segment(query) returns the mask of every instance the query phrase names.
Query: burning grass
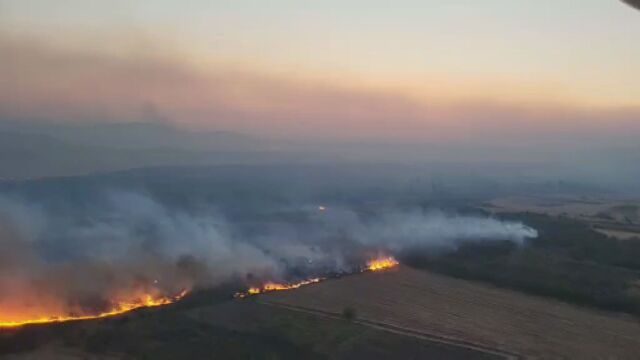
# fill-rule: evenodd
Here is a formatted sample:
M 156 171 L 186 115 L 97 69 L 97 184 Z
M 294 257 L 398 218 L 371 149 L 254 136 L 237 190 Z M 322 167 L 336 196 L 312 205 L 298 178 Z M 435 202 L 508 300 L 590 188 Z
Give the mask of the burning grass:
M 182 299 L 189 291 L 185 290 L 173 297 L 161 296 L 156 296 L 149 294 L 135 297 L 126 301 L 118 301 L 113 304 L 110 309 L 96 314 L 84 315 L 74 315 L 70 314 L 33 317 L 29 315 L 22 316 L 14 314 L 10 314 L 11 320 L 3 319 L 3 313 L 5 309 L 0 309 L 0 328 L 14 328 L 32 324 L 42 324 L 97 319 L 120 315 L 137 309 L 155 307 L 166 305 L 176 302 Z M 8 319 L 9 316 L 5 315 Z
M 371 271 L 379 271 L 395 267 L 399 265 L 399 262 L 395 258 L 391 257 L 383 257 L 375 259 L 368 261 L 366 270 Z
M 325 279 L 323 278 L 314 278 L 292 283 L 282 283 L 268 282 L 260 286 L 251 287 L 244 292 L 239 292 L 234 295 L 234 297 L 239 298 L 243 298 L 248 296 L 255 295 L 267 292 L 287 290 L 296 289 L 306 285 L 317 283 Z
M 136 295 L 124 300 L 113 301 L 109 309 L 95 314 L 74 314 L 70 312 L 57 311 L 53 310 L 50 315 L 31 314 L 16 312 L 8 312 L 6 308 L 0 310 L 0 328 L 14 328 L 32 324 L 42 324 L 107 318 L 143 308 L 157 307 L 174 303 L 182 299 L 189 292 L 185 289 L 174 297 L 148 294 Z M 315 277 L 296 282 L 286 283 L 280 283 L 269 281 L 261 285 L 250 287 L 245 291 L 236 293 L 233 297 L 240 298 L 270 292 L 296 289 L 307 285 L 316 284 L 328 278 L 322 277 Z M 373 271 L 381 271 L 398 266 L 399 262 L 392 257 L 380 257 L 368 261 L 364 267 L 352 273 L 359 273 Z M 39 311 L 40 314 L 48 311 Z
M 291 283 L 278 283 L 270 281 L 258 286 L 250 287 L 245 291 L 234 294 L 234 298 L 243 298 L 254 295 L 270 292 L 296 289 L 308 285 L 315 284 L 327 279 L 324 277 L 317 277 Z M 353 273 L 359 273 L 373 271 L 381 271 L 396 267 L 400 264 L 396 259 L 390 256 L 380 257 L 371 260 L 366 263 L 366 266 Z

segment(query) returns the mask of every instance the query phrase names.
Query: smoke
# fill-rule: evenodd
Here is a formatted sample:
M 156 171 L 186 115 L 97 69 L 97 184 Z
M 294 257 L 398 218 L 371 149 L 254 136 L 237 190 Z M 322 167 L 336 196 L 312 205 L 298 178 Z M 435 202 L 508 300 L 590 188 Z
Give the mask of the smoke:
M 438 211 L 433 211 L 425 214 L 416 212 L 400 214 L 395 213 L 384 216 L 378 221 L 366 227 L 364 232 L 368 242 L 375 244 L 386 245 L 395 250 L 405 250 L 412 247 L 429 248 L 452 249 L 465 242 L 476 242 L 490 240 L 509 240 L 521 245 L 526 239 L 538 237 L 537 231 L 519 222 L 512 222 L 500 221 L 496 219 L 465 216 L 450 216 Z
M 70 203 L 63 210 L 49 206 L 45 201 L 40 202 L 0 196 L 0 285 L 0 308 L 25 313 L 32 307 L 44 306 L 66 312 L 80 312 L 107 307 L 110 299 L 139 291 L 174 295 L 183 289 L 215 286 L 225 282 L 307 275 L 327 271 L 344 271 L 359 265 L 372 253 L 378 251 L 397 252 L 413 248 L 452 249 L 466 241 L 509 240 L 521 244 L 528 238 L 537 237 L 536 231 L 520 223 L 477 217 L 447 215 L 440 212 L 402 212 L 388 210 L 366 216 L 346 208 L 332 207 L 325 209 L 302 207 L 295 209 L 273 209 L 266 219 L 228 221 L 220 209 L 206 207 L 191 211 L 162 204 L 146 194 L 126 192 L 108 192 L 88 206 Z
M 112 299 L 124 299 L 140 293 L 174 295 L 185 289 L 200 285 L 212 285 L 254 272 L 267 274 L 279 269 L 272 259 L 248 243 L 235 241 L 229 236 L 226 225 L 214 216 L 192 216 L 182 212 L 170 210 L 144 195 L 127 193 L 111 193 L 106 196 L 106 201 L 87 215 L 83 213 L 55 213 L 47 210 L 45 206 L 7 198 L 0 200 L 0 272 L 0 318 L 10 312 L 16 314 L 41 314 L 44 308 L 53 313 L 86 313 L 107 309 Z

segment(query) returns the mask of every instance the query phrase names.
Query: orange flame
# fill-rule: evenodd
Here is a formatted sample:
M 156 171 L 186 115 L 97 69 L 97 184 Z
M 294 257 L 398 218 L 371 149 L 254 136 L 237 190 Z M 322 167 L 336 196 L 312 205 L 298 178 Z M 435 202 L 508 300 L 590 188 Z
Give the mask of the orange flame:
M 392 268 L 398 266 L 399 262 L 395 258 L 391 257 L 383 257 L 372 260 L 368 261 L 367 264 L 366 270 L 371 271 L 379 271 Z
M 243 298 L 247 296 L 260 294 L 267 292 L 287 290 L 296 289 L 306 285 L 317 283 L 325 279 L 323 278 L 313 278 L 305 280 L 295 283 L 282 283 L 268 282 L 259 287 L 250 287 L 247 291 L 243 292 L 239 292 L 234 295 L 234 297 L 239 298 Z
M 239 298 L 244 298 L 248 296 L 256 295 L 268 292 L 296 289 L 306 285 L 317 283 L 326 279 L 324 278 L 310 278 L 312 279 L 305 280 L 295 283 L 282 283 L 268 282 L 258 287 L 251 287 L 245 291 L 234 294 L 234 297 Z M 390 256 L 386 257 L 382 257 L 371 260 L 367 262 L 366 267 L 362 268 L 359 272 L 374 271 L 381 271 L 387 269 L 393 268 L 399 265 L 399 262 L 394 258 Z
M 181 293 L 173 297 L 155 296 L 147 294 L 133 300 L 126 301 L 115 303 L 110 310 L 92 315 L 56 315 L 52 316 L 19 320 L 3 321 L 0 317 L 0 328 L 13 328 L 33 324 L 58 323 L 72 321 L 106 318 L 142 308 L 156 307 L 170 304 L 180 300 L 187 295 L 188 290 L 183 290 Z

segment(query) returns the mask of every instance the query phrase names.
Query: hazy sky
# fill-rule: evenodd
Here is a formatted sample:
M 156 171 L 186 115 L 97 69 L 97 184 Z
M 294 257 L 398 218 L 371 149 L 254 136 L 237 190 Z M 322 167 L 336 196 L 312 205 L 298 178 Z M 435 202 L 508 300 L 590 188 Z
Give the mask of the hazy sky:
M 283 137 L 365 139 L 495 141 L 494 135 L 559 134 L 626 138 L 640 136 L 640 13 L 617 0 L 439 0 L 207 1 L 62 1 L 0 0 L 0 73 L 0 115 L 49 119 L 130 121 L 153 117 L 185 124 Z

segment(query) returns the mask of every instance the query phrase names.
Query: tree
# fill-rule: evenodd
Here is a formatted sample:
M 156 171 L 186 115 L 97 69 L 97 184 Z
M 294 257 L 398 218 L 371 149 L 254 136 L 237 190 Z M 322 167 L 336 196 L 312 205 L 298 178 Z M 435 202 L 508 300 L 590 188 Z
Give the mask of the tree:
M 342 314 L 343 318 L 349 321 L 352 321 L 356 319 L 357 315 L 356 309 L 352 307 L 348 306 L 343 309 Z

